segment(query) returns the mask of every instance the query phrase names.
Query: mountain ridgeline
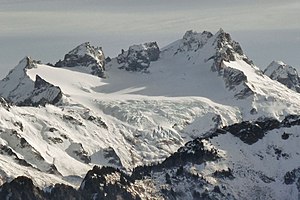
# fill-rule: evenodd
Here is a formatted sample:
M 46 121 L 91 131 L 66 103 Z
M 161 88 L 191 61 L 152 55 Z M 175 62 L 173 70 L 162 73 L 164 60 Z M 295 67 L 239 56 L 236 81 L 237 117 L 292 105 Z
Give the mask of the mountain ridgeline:
M 122 49 L 119 55 L 114 58 L 105 57 L 101 47 L 95 47 L 87 42 L 76 47 L 55 64 L 45 64 L 26 56 L 0 83 L 0 159 L 1 173 L 0 199 L 173 199 L 207 199 L 212 200 L 227 199 L 300 199 L 300 154 L 299 150 L 300 138 L 300 80 L 296 69 L 280 61 L 273 61 L 265 70 L 261 70 L 244 53 L 240 44 L 232 39 L 230 34 L 221 29 L 216 33 L 187 31 L 182 38 L 162 48 L 155 42 L 133 45 L 126 50 Z

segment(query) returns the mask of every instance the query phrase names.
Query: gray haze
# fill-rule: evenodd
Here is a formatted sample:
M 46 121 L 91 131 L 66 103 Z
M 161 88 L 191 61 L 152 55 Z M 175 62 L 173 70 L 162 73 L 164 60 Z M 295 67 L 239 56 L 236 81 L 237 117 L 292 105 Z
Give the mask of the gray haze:
M 281 60 L 300 69 L 300 0 L 294 0 L 279 1 L 275 0 L 229 0 L 206 1 L 202 0 L 108 0 L 53 0 L 49 1 L 41 0 L 0 0 L 0 78 L 4 77 L 23 57 L 28 55 L 45 63 L 50 62 L 54 63 L 58 60 L 63 58 L 64 54 L 82 42 L 89 41 L 96 46 L 102 46 L 107 56 L 116 56 L 122 48 L 126 49 L 130 45 L 150 41 L 157 41 L 160 48 L 182 37 L 186 30 L 192 29 L 199 32 L 206 30 L 214 33 L 221 27 L 232 35 L 233 39 L 241 43 L 244 51 L 262 70 L 273 60 Z

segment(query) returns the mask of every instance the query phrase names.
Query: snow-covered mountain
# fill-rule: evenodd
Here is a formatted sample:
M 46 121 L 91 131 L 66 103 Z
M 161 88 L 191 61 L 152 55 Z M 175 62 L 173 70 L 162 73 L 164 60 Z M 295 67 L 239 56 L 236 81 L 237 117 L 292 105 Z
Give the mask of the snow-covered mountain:
M 0 160 L 2 183 L 7 182 L 18 176 L 23 175 L 30 177 L 37 186 L 44 188 L 55 183 L 61 183 L 77 187 L 81 183 L 80 188 L 71 193 L 82 199 L 92 198 L 91 194 L 97 194 L 100 199 L 112 190 L 119 191 L 122 198 L 192 199 L 240 199 L 255 195 L 263 199 L 282 198 L 286 195 L 291 198 L 297 198 L 299 191 L 296 186 L 298 178 L 299 158 L 297 124 L 300 107 L 300 94 L 288 88 L 272 75 L 273 66 L 263 72 L 244 54 L 240 45 L 221 29 L 215 34 L 205 31 L 201 33 L 187 31 L 182 38 L 160 49 L 155 41 L 132 46 L 127 50 L 123 50 L 116 58 L 108 59 L 106 65 L 103 50 L 86 43 L 80 45 L 66 55 L 64 60 L 57 62 L 55 66 L 45 65 L 26 56 L 0 83 L 1 106 L 0 132 L 1 150 Z M 51 192 L 37 190 L 33 185 L 29 187 L 43 198 L 53 198 Z M 12 187 L 8 183 L 2 187 L 0 196 L 13 195 L 4 189 Z M 16 187 L 24 181 L 30 185 L 30 181 L 24 177 L 13 182 Z M 287 173 L 295 174 L 295 178 L 288 183 L 284 182 Z M 94 165 L 111 167 L 101 169 L 96 167 L 86 175 L 85 180 L 81 182 L 88 170 L 92 169 Z M 49 191 L 69 190 L 61 186 L 56 186 Z M 92 183 L 100 185 L 104 189 L 91 188 Z M 151 167 L 137 167 L 149 164 Z

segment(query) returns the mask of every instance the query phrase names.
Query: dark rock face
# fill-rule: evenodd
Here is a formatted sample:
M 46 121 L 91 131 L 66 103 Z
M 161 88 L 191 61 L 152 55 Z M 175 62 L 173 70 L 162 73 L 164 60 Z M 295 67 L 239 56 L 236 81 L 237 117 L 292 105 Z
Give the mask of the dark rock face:
M 184 165 L 189 162 L 191 163 L 200 164 L 206 161 L 213 161 L 218 159 L 219 157 L 216 149 L 213 148 L 209 150 L 204 147 L 203 139 L 198 138 L 188 143 L 183 147 L 178 149 L 178 151 L 176 152 L 168 158 L 161 164 L 166 167 L 171 166 L 179 166 Z
M 55 104 L 59 102 L 61 100 L 62 96 L 62 92 L 60 88 L 49 83 L 40 77 L 41 76 L 36 75 L 36 79 L 34 83 L 34 89 L 32 92 L 31 96 L 28 98 L 23 102 L 17 104 L 17 105 L 26 106 L 40 106 L 38 105 L 44 106 L 47 104 Z
M 79 66 L 85 68 L 87 72 L 88 72 L 94 75 L 104 78 L 105 76 L 105 57 L 101 47 L 95 47 L 89 44 L 89 41 L 78 46 L 67 54 L 65 55 L 64 60 L 60 61 L 58 61 L 55 65 L 55 67 L 77 67 Z
M 226 33 L 221 29 L 216 33 L 214 42 L 211 44 L 215 47 L 216 51 L 215 55 L 208 59 L 209 60 L 213 59 L 215 61 L 211 67 L 212 71 L 218 72 L 219 75 L 222 76 L 225 82 L 226 86 L 230 90 L 234 89 L 237 85 L 243 84 L 244 89 L 238 92 L 235 96 L 239 99 L 244 99 L 252 95 L 253 91 L 246 85 L 247 79 L 246 75 L 240 70 L 225 66 L 223 63 L 224 61 L 227 62 L 239 60 L 242 60 L 252 66 L 253 62 L 247 58 L 242 49 L 239 43 L 233 40 L 232 39 L 229 33 Z
M 111 147 L 109 147 L 105 149 L 104 148 L 103 153 L 105 158 L 108 159 L 108 162 L 113 165 L 117 166 L 121 168 L 122 166 L 122 165 L 121 161 L 119 157 L 116 153 L 114 149 Z
M 30 178 L 22 176 L 21 176 L 8 183 L 3 184 L 0 188 L 1 188 L 0 193 L 0 199 L 23 200 L 75 200 L 73 199 L 80 200 L 84 200 L 83 195 L 79 192 L 70 186 L 65 185 L 61 184 L 57 184 L 53 187 L 49 188 L 48 191 L 43 191 L 39 189 L 39 188 L 35 186 Z
M 291 66 L 288 65 L 280 61 L 274 61 L 264 70 L 264 74 L 265 74 L 271 78 L 271 79 L 276 80 L 289 88 L 297 92 L 300 92 L 300 79 L 297 70 Z
M 238 99 L 244 99 L 254 94 L 254 93 L 246 84 L 247 80 L 247 76 L 245 75 L 243 71 L 229 67 L 223 67 L 222 63 L 221 65 L 222 67 L 219 69 L 218 74 L 223 77 L 226 87 L 230 90 L 232 90 L 237 87 L 235 86 L 242 85 L 244 89 L 243 89 L 237 92 L 236 91 L 235 97 Z
M 27 70 L 37 67 L 37 64 L 40 64 L 40 61 L 36 61 L 28 57 L 23 58 L 19 64 L 12 70 L 9 73 L 0 83 L 0 95 L 14 104 L 18 106 L 43 106 L 46 104 L 57 104 L 61 100 L 62 96 L 62 92 L 60 88 L 46 81 L 42 78 L 36 74 L 36 79 L 34 82 L 27 74 Z M 4 103 L 8 101 L 1 99 L 1 104 L 8 109 L 10 104 Z
M 284 177 L 284 183 L 288 185 L 291 184 L 295 183 L 296 181 L 298 184 L 299 190 L 300 192 L 300 168 L 298 168 L 286 173 Z
M 73 117 L 74 116 L 64 114 L 62 117 L 62 119 L 67 121 L 72 124 L 75 125 L 83 126 L 83 124 L 80 120 Z
M 87 112 L 83 114 L 82 117 L 82 118 L 90 121 L 96 124 L 96 125 L 105 129 L 108 129 L 108 127 L 106 123 L 105 123 L 101 117 L 97 116 L 94 115 L 88 112 Z
M 289 127 L 297 125 L 300 125 L 300 116 L 298 115 L 290 115 L 286 116 L 282 122 L 282 126 L 285 127 Z
M 151 172 L 155 172 L 162 171 L 165 169 L 173 168 L 177 168 L 180 169 L 181 167 L 186 165 L 190 163 L 195 164 L 201 164 L 207 161 L 214 161 L 220 158 L 216 149 L 213 148 L 209 150 L 204 147 L 204 140 L 206 140 L 202 138 L 198 138 L 185 144 L 185 146 L 180 148 L 176 152 L 166 159 L 163 162 L 156 165 L 144 166 L 139 166 L 135 168 L 133 172 L 132 177 L 136 179 L 140 179 L 145 176 L 150 176 Z
M 151 42 L 140 45 L 136 45 L 130 46 L 128 50 L 126 51 L 122 50 L 121 54 L 118 55 L 117 59 L 118 63 L 122 66 L 119 67 L 120 69 L 124 69 L 128 71 L 137 71 L 146 72 L 149 66 L 150 66 L 150 62 L 158 60 L 160 52 L 159 48 L 156 42 Z
M 136 196 L 129 192 L 126 188 L 129 187 L 132 182 L 129 176 L 118 170 L 111 167 L 104 167 L 100 168 L 95 166 L 93 169 L 88 172 L 81 185 L 79 189 L 77 190 L 69 186 L 62 184 L 56 184 L 56 185 L 46 189 L 43 191 L 34 185 L 31 179 L 26 177 L 18 177 L 12 181 L 8 183 L 3 184 L 0 188 L 0 199 L 25 200 L 88 200 L 92 199 L 99 200 L 117 200 L 121 199 L 132 200 L 138 200 L 142 198 Z
M 130 177 L 118 170 L 111 167 L 104 167 L 100 168 L 96 166 L 88 172 L 81 185 L 79 191 L 84 195 L 85 199 L 110 200 L 119 199 L 136 200 L 141 198 L 134 196 L 129 192 L 125 189 L 130 185 L 131 182 Z M 110 176 L 120 177 L 110 181 Z
M 241 59 L 245 61 L 247 63 L 251 65 L 253 64 L 253 62 L 247 58 L 244 54 L 242 49 L 239 43 L 233 40 L 232 39 L 229 33 L 224 32 L 221 28 L 217 34 L 216 32 L 216 38 L 214 42 L 213 43 L 214 46 L 216 46 L 216 55 L 213 57 L 215 61 L 214 66 L 211 68 L 215 71 L 219 71 L 221 67 L 222 62 L 225 61 L 229 62 L 230 61 L 235 61 L 238 59 L 236 58 Z
M 0 199 L 22 200 L 41 200 L 45 199 L 43 196 L 43 192 L 33 184 L 32 180 L 26 177 L 22 176 L 20 176 L 9 183 L 5 183 L 5 184 L 1 186 L 0 195 Z
M 4 97 L 0 97 L 0 106 L 4 108 L 8 111 L 9 111 L 11 105 Z
M 284 177 L 284 183 L 288 185 L 293 184 L 295 183 L 297 187 L 298 192 L 300 195 L 300 167 L 298 168 L 286 173 Z
M 215 171 L 213 174 L 215 177 L 223 179 L 228 179 L 226 178 L 230 179 L 234 179 L 235 178 L 232 173 L 232 171 L 229 167 L 227 170 Z
M 253 144 L 264 137 L 265 132 L 259 125 L 251 123 L 252 122 L 242 122 L 241 124 L 237 124 L 230 126 L 226 128 L 229 132 L 238 137 L 244 142 L 249 145 Z
M 266 119 L 262 121 L 250 122 L 246 121 L 226 127 L 223 129 L 229 132 L 235 136 L 239 138 L 245 143 L 249 145 L 256 143 L 258 140 L 263 138 L 267 131 L 275 129 L 280 127 L 281 123 L 275 119 Z
M 227 131 L 239 138 L 245 143 L 250 145 L 256 143 L 258 140 L 263 138 L 268 131 L 280 128 L 281 127 L 289 127 L 293 126 L 300 125 L 300 116 L 296 115 L 287 115 L 281 122 L 275 119 L 271 118 L 267 118 L 252 122 L 246 121 L 228 126 L 223 128 L 224 131 Z M 287 140 L 289 138 L 289 134 L 285 133 L 283 133 L 282 138 L 283 140 Z
M 70 186 L 69 186 L 62 184 L 55 184 L 55 186 L 50 188 L 49 187 L 49 192 L 45 191 L 44 194 L 45 199 L 54 200 L 85 200 L 85 199 L 81 193 L 75 189 Z
M 66 152 L 71 156 L 78 160 L 83 162 L 87 164 L 91 162 L 91 158 L 88 154 L 84 149 L 81 143 L 72 143 L 68 148 L 67 150 L 66 148 Z
M 229 89 L 233 89 L 236 86 L 242 83 L 247 81 L 247 77 L 242 71 L 229 67 L 225 68 L 224 67 L 223 73 L 223 77 L 226 85 Z

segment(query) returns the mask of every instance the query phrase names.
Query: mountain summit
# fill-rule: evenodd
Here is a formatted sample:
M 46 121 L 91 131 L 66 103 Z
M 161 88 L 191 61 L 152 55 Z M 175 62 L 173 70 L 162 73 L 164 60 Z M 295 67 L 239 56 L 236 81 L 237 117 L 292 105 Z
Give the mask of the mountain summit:
M 86 42 L 78 46 L 65 55 L 64 59 L 65 60 L 59 61 L 54 65 L 57 67 L 80 67 L 81 69 L 82 70 L 91 74 L 96 75 L 103 78 L 105 75 L 104 70 L 105 72 L 105 57 L 101 47 L 96 47 L 92 46 L 89 42 Z
M 271 79 L 276 80 L 289 88 L 297 92 L 300 92 L 300 79 L 297 70 L 293 67 L 284 63 L 285 62 L 279 61 L 272 61 L 268 67 L 264 70 L 264 74 L 265 74 L 271 78 Z
M 21 60 L 19 64 L 12 70 L 9 73 L 0 83 L 0 95 L 5 98 L 17 105 L 22 106 L 35 106 L 49 104 L 55 104 L 59 102 L 62 96 L 62 93 L 59 87 L 53 85 L 49 83 L 42 78 L 38 74 L 32 79 L 28 76 L 27 71 L 37 67 L 40 62 L 34 60 L 29 57 L 25 57 L 25 58 Z
M 128 71 L 141 71 L 146 72 L 148 67 L 150 66 L 150 62 L 152 62 L 158 60 L 160 52 L 159 48 L 156 42 L 148 42 L 150 43 L 145 43 L 140 45 L 136 45 L 130 46 L 128 50 L 126 51 L 122 50 L 121 54 L 119 54 L 117 58 L 118 62 L 121 66 L 118 68 L 122 69 L 126 69 Z

